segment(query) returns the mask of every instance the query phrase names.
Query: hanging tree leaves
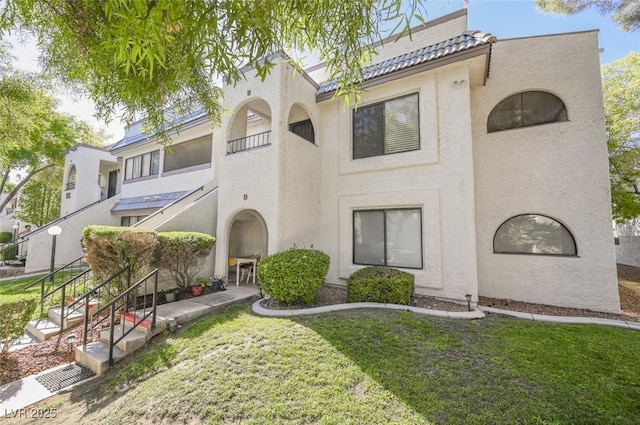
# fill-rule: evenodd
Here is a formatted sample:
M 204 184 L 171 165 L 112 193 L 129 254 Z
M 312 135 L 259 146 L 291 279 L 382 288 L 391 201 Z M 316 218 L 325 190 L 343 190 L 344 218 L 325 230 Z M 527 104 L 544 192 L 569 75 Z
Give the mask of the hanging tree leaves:
M 128 0 L 2 0 L 3 30 L 22 29 L 35 35 L 42 52 L 41 61 L 48 73 L 86 93 L 96 103 L 98 114 L 105 119 L 113 117 L 115 107 L 122 106 L 124 120 L 130 122 L 144 114 L 151 129 L 162 132 L 170 129 L 165 114 L 167 108 L 181 116 L 201 105 L 214 122 L 218 122 L 221 114 L 221 89 L 214 84 L 218 77 L 223 77 L 232 85 L 244 77 L 239 67 L 249 66 L 263 79 L 274 64 L 267 57 L 279 51 L 292 52 L 315 51 L 327 65 L 332 78 L 337 77 L 342 87 L 338 94 L 357 93 L 356 82 L 362 78 L 361 69 L 369 63 L 374 52 L 371 46 L 385 35 L 382 27 L 395 28 L 395 34 L 407 30 L 413 17 L 418 17 L 421 0 L 280 1 L 274 0 Z

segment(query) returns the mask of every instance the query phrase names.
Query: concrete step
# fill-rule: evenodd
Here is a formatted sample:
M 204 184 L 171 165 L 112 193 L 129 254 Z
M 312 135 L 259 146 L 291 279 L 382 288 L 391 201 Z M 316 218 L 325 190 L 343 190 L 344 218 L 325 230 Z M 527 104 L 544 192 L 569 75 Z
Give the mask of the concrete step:
M 45 341 L 52 337 L 61 333 L 61 329 L 59 325 L 55 323 L 48 319 L 41 319 L 28 322 L 26 328 L 26 332 L 30 334 L 36 338 L 39 342 Z
M 156 324 L 155 329 L 152 329 L 152 321 L 150 317 L 144 320 L 137 326 L 137 330 L 146 334 L 148 339 L 158 334 L 163 332 L 167 327 L 167 321 L 160 318 L 156 316 Z M 129 326 L 133 326 L 134 322 L 139 320 L 139 318 L 145 313 L 141 311 L 137 311 L 135 312 L 128 312 L 123 314 L 122 318 L 125 325 Z
M 125 355 L 127 355 L 141 347 L 145 344 L 149 337 L 143 332 L 136 330 L 139 328 L 136 328 L 119 341 L 116 345 Z M 114 328 L 114 340 L 118 340 L 123 334 L 131 329 L 131 326 L 116 325 Z M 108 344 L 110 340 L 110 328 L 105 328 L 100 331 L 100 340 L 106 344 Z
M 64 328 L 66 329 L 80 323 L 84 321 L 84 314 L 78 311 L 74 311 L 70 313 L 68 313 L 65 307 L 65 313 L 67 316 L 64 321 Z M 50 321 L 51 321 L 59 326 L 62 324 L 61 313 L 60 315 L 61 310 L 60 307 L 53 307 L 48 310 L 48 317 Z
M 99 375 L 101 374 L 109 368 L 108 357 L 109 349 L 109 345 L 101 341 L 99 342 L 89 343 L 84 349 L 82 345 L 76 347 L 75 359 L 77 363 L 87 367 Z M 126 354 L 116 347 L 113 347 L 113 355 L 114 363 L 119 361 L 126 357 Z

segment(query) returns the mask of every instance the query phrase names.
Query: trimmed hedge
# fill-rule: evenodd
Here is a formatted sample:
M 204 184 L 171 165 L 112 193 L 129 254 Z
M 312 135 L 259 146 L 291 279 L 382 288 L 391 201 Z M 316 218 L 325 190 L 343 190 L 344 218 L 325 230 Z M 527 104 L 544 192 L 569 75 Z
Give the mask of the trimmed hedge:
M 373 302 L 408 305 L 410 304 L 412 295 L 414 290 L 414 275 L 397 269 L 382 267 L 366 267 L 355 272 L 348 278 L 348 302 Z
M 329 256 L 321 251 L 312 249 L 299 249 L 294 247 L 265 258 L 259 262 L 257 268 L 258 278 L 261 286 L 268 295 L 284 304 L 311 304 L 317 291 L 324 283 L 329 268 L 330 260 Z
M 167 269 L 171 276 L 175 278 L 178 286 L 183 288 L 191 285 L 197 273 L 201 271 L 216 241 L 214 237 L 207 234 L 196 232 L 162 232 L 157 234 L 159 243 L 157 248 L 156 259 L 158 266 Z
M 98 279 L 105 279 L 115 274 L 128 264 L 131 265 L 131 283 L 134 283 L 145 275 L 154 257 L 155 250 L 158 243 L 156 231 L 125 227 L 120 227 L 91 225 L 84 228 L 82 243 L 86 250 L 85 259 Z M 126 282 L 119 282 L 118 287 L 118 293 L 126 289 Z
M 3 311 L 0 315 L 0 358 L 6 355 L 10 346 L 24 334 L 24 330 L 27 324 L 33 317 L 38 304 L 38 299 L 30 295 L 26 295 L 21 297 L 15 296 L 3 298 L 0 302 L 0 311 Z
M 13 234 L 10 232 L 0 232 L 0 243 L 6 243 L 10 242 L 13 238 Z

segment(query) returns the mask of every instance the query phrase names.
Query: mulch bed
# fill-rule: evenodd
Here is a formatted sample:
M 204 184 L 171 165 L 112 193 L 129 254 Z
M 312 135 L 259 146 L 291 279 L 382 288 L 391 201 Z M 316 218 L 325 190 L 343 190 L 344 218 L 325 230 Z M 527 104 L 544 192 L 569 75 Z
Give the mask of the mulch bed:
M 10 352 L 5 358 L 0 358 L 0 385 L 8 383 L 27 376 L 41 372 L 65 363 L 70 363 L 75 361 L 75 347 L 72 349 L 67 343 L 67 337 L 72 334 L 76 336 L 76 345 L 81 345 L 84 331 L 83 326 L 80 324 L 58 335 L 51 337 L 49 340 Z M 99 330 L 94 330 L 90 333 L 88 341 L 93 342 L 99 340 Z
M 331 285 L 324 285 L 316 294 L 314 303 L 310 305 L 285 305 L 273 299 L 269 299 L 262 301 L 261 305 L 265 308 L 281 310 L 307 308 L 347 303 L 347 290 L 345 286 Z M 460 304 L 453 302 L 425 296 L 417 295 L 414 296 L 413 305 L 417 307 L 447 311 L 468 311 L 467 305 Z

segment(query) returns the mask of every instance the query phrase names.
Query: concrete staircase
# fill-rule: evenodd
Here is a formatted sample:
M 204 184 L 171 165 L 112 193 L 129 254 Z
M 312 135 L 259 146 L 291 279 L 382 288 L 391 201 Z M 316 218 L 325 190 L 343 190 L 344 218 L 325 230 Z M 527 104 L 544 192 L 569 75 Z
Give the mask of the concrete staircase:
M 148 340 L 172 326 L 179 326 L 184 323 L 194 320 L 219 308 L 257 296 L 259 292 L 257 286 L 241 286 L 237 287 L 230 287 L 226 291 L 209 294 L 181 301 L 164 304 L 157 306 L 156 327 L 151 330 L 151 319 L 146 319 L 113 347 L 113 361 L 116 363 L 138 349 L 144 346 Z M 101 329 L 100 336 L 100 341 L 87 344 L 85 348 L 81 345 L 76 347 L 76 363 L 86 366 L 99 375 L 106 371 L 109 367 L 109 353 L 110 329 Z M 123 314 L 122 323 L 114 327 L 114 339 L 118 338 L 125 332 L 132 327 L 135 314 L 141 314 L 141 312 L 132 312 Z
M 31 321 L 27 324 L 26 331 L 29 334 L 39 341 L 45 341 L 52 337 L 61 333 L 63 329 L 67 329 L 83 322 L 85 308 L 81 304 L 80 308 L 68 315 L 64 320 L 61 316 L 60 307 L 53 307 L 48 310 L 47 318 L 38 320 Z M 90 303 L 89 307 L 90 311 L 97 307 L 97 303 Z
M 143 320 L 136 328 L 132 330 L 136 313 L 124 313 L 121 324 L 114 326 L 113 333 L 116 340 L 130 330 L 130 332 L 119 341 L 116 344 L 113 349 L 113 361 L 116 363 L 135 351 L 144 346 L 149 339 L 165 330 L 168 324 L 167 319 L 157 318 L 155 329 L 152 329 L 150 318 Z M 98 375 L 109 369 L 109 342 L 111 341 L 110 328 L 103 328 L 100 332 L 100 341 L 89 343 L 86 347 L 80 346 L 76 347 L 76 362 L 89 368 Z

